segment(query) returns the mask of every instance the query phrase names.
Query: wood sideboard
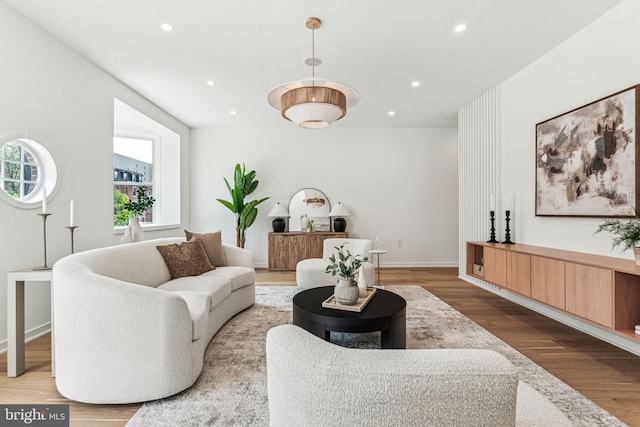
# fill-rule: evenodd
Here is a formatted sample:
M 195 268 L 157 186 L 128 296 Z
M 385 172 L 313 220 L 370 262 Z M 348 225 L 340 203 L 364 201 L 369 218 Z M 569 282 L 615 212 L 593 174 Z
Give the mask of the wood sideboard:
M 466 271 L 468 275 L 485 281 L 535 301 L 557 309 L 629 339 L 640 342 L 640 335 L 635 334 L 634 327 L 640 323 L 640 267 L 632 260 L 519 244 L 511 245 L 481 242 L 467 242 L 467 252 Z
M 322 258 L 324 240 L 330 238 L 349 238 L 349 232 L 270 232 L 268 242 L 268 269 L 274 271 L 295 271 L 297 263 L 302 260 L 310 258 Z

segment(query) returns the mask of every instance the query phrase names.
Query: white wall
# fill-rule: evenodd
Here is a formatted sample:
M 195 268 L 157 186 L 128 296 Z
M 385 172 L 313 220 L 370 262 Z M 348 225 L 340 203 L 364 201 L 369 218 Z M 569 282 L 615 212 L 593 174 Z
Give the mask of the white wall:
M 515 193 L 515 229 L 512 238 L 515 242 L 632 259 L 632 254 L 611 250 L 610 236 L 604 234 L 592 235 L 603 219 L 559 217 L 535 217 L 535 124 L 634 85 L 640 83 L 640 58 L 635 54 L 640 33 L 637 22 L 640 17 L 640 2 L 634 0 L 625 1 L 519 73 L 499 86 L 501 96 L 499 109 L 480 102 L 474 102 L 466 106 L 478 117 L 484 117 L 485 127 L 495 123 L 494 112 L 500 111 L 499 156 L 486 166 L 497 164 L 500 169 L 500 194 Z M 464 259 L 461 255 L 461 278 L 524 306 L 639 355 L 640 345 L 564 313 L 466 275 Z M 461 209 L 460 224 L 473 223 L 477 212 Z M 461 121 L 460 134 L 483 128 L 483 123 L 471 123 L 474 127 L 466 128 L 467 122 Z M 461 158 L 472 155 L 472 147 L 460 143 Z M 460 234 L 461 252 L 464 256 L 465 240 L 470 236 Z M 461 203 L 472 196 L 461 191 L 460 198 Z M 489 180 L 483 189 L 485 193 L 489 190 Z M 461 171 L 461 181 L 469 177 Z M 484 94 L 478 100 L 487 99 L 488 94 Z
M 272 196 L 261 206 L 259 219 L 248 232 L 247 248 L 254 251 L 257 266 L 267 266 L 267 234 L 271 229 L 271 219 L 265 215 L 276 201 L 286 204 L 293 193 L 302 187 L 317 187 L 326 193 L 332 203 L 342 201 L 352 212 L 347 229 L 355 236 L 373 238 L 378 235 L 389 252 L 380 259 L 385 266 L 457 265 L 457 137 L 455 129 L 349 129 L 333 128 L 317 131 L 299 129 L 205 130 L 192 131 L 89 62 L 0 2 L 0 46 L 5 66 L 0 67 L 1 94 L 0 99 L 0 135 L 24 131 L 48 149 L 57 161 L 60 183 L 55 197 L 49 201 L 48 238 L 48 265 L 70 253 L 69 233 L 67 229 L 69 200 L 75 199 L 77 229 L 75 243 L 76 251 L 118 244 L 121 236 L 112 234 L 112 177 L 113 98 L 117 98 L 181 135 L 181 204 L 182 226 L 204 231 L 221 228 L 226 242 L 235 243 L 233 215 L 214 199 L 229 197 L 221 177 L 231 177 L 234 165 L 240 161 L 257 170 L 261 183 L 256 196 Z M 6 272 L 42 265 L 42 224 L 36 210 L 24 210 L 0 202 L 0 219 L 3 225 L 0 242 L 0 352 L 6 347 Z M 26 327 L 29 337 L 48 330 L 50 318 L 49 287 L 31 283 L 26 286 Z M 145 233 L 147 238 L 182 235 L 181 228 Z
M 632 253 L 621 253 L 618 248 L 611 251 L 610 236 L 605 233 L 592 234 L 602 219 L 535 217 L 535 124 L 636 84 L 640 84 L 640 58 L 637 54 L 640 28 L 637 24 L 640 17 L 640 1 L 627 0 L 622 3 L 550 52 L 542 58 L 502 84 L 502 192 L 513 192 L 517 194 L 516 205 L 515 242 L 628 258 L 632 258 Z
M 288 207 L 289 198 L 298 190 L 305 187 L 317 188 L 325 193 L 332 204 L 342 202 L 353 215 L 347 219 L 347 229 L 352 236 L 374 239 L 377 234 L 382 238 L 382 247 L 390 251 L 381 257 L 381 266 L 424 266 L 457 265 L 457 129 L 356 129 L 332 128 L 320 130 L 292 129 L 219 130 L 209 129 L 193 130 L 191 159 L 192 227 L 198 231 L 222 230 L 225 243 L 235 244 L 234 215 L 215 199 L 230 199 L 222 177 L 231 178 L 235 164 L 244 162 L 248 169 L 255 169 L 260 182 L 254 198 L 272 197 L 260 207 L 257 222 L 248 230 L 246 247 L 253 251 L 257 266 L 266 266 L 268 261 L 267 234 L 272 228 L 267 213 L 276 201 Z M 403 245 L 396 246 L 399 239 Z
M 494 239 L 503 242 L 506 238 L 504 231 L 506 224 L 504 215 L 505 205 L 500 197 L 500 163 L 501 115 L 500 108 L 501 100 L 500 87 L 496 86 L 459 111 L 458 117 L 459 183 L 459 197 L 458 201 L 459 217 L 459 237 L 461 243 L 459 247 L 459 273 L 466 276 L 466 241 L 488 241 L 491 237 L 491 222 L 490 211 L 494 210 Z M 493 196 L 493 206 L 490 204 Z
M 38 141 L 52 153 L 57 162 L 60 184 L 56 195 L 49 203 L 49 211 L 53 214 L 48 220 L 48 265 L 70 253 L 69 231 L 63 227 L 69 222 L 69 200 L 75 199 L 77 229 L 75 245 L 77 251 L 119 243 L 120 236 L 113 234 L 112 152 L 114 96 L 182 135 L 182 219 L 188 225 L 189 213 L 188 172 L 189 166 L 189 129 L 63 45 L 0 1 L 0 50 L 4 64 L 0 69 L 1 94 L 0 99 L 0 135 L 27 131 L 30 138 Z M 29 268 L 42 265 L 42 223 L 37 210 L 24 210 L 0 202 L 0 218 L 2 226 L 0 241 L 0 349 L 6 348 L 7 327 L 6 278 L 7 271 Z M 26 328 L 32 335 L 48 329 L 50 318 L 49 286 L 26 284 Z M 180 229 L 149 232 L 147 238 L 181 234 Z

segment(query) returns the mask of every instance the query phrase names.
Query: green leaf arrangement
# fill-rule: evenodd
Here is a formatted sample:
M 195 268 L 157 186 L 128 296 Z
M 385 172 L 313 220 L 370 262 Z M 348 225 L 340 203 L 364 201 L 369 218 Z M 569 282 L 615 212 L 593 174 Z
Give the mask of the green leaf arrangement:
M 124 204 L 124 209 L 128 212 L 129 218 L 133 218 L 141 216 L 145 211 L 153 207 L 156 200 L 148 194 L 148 187 L 144 185 L 138 186 L 137 195 L 137 201 L 129 201 Z
M 636 218 L 624 222 L 618 219 L 609 219 L 600 224 L 594 233 L 595 234 L 604 231 L 611 233 L 614 237 L 612 239 L 612 248 L 622 245 L 623 249 L 626 250 L 633 248 L 640 242 L 640 218 L 636 209 L 634 211 Z
M 343 278 L 348 279 L 352 278 L 360 267 L 362 263 L 368 261 L 368 257 L 359 255 L 353 255 L 349 250 L 345 250 L 345 244 L 333 248 L 338 250 L 337 254 L 338 258 L 336 258 L 336 254 L 333 254 L 329 259 L 330 263 L 326 268 L 325 273 L 332 273 L 332 276 L 338 275 Z

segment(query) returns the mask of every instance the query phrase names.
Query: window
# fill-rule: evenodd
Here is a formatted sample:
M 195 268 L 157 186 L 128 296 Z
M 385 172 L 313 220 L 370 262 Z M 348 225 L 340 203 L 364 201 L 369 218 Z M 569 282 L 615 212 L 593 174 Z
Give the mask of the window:
M 2 188 L 9 196 L 15 199 L 22 200 L 32 192 L 36 187 L 38 176 L 38 165 L 33 155 L 27 148 L 20 144 L 15 142 L 5 143 L 1 150 L 0 179 L 2 179 Z
M 122 205 L 129 200 L 137 200 L 138 190 L 142 185 L 148 187 L 148 191 L 156 200 L 152 209 L 146 212 L 142 224 L 145 229 L 173 228 L 180 226 L 181 218 L 180 145 L 180 135 L 162 125 L 117 99 L 114 99 L 113 180 L 114 232 L 121 233 L 128 222 L 127 213 L 122 211 Z
M 147 186 L 147 194 L 153 195 L 153 157 L 156 140 L 155 136 L 138 136 L 119 134 L 114 137 L 114 226 L 125 226 L 128 222 L 128 214 L 124 209 L 124 203 L 137 200 L 139 186 Z M 144 213 L 143 223 L 153 223 L 153 208 Z
M 23 208 L 35 208 L 40 206 L 45 192 L 50 198 L 55 190 L 57 182 L 57 169 L 53 158 L 47 149 L 36 141 L 26 138 L 18 138 L 8 137 L 0 140 L 0 198 L 12 205 Z

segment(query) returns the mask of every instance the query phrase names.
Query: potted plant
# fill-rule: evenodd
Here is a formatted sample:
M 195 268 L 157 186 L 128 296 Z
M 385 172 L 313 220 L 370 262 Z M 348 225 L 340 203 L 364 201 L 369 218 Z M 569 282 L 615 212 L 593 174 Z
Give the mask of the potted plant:
M 622 245 L 624 250 L 633 249 L 636 264 L 640 265 L 640 217 L 637 210 L 635 208 L 634 211 L 636 218 L 624 222 L 618 219 L 609 219 L 600 224 L 594 234 L 599 232 L 606 231 L 614 235 L 612 242 L 612 248 Z
M 245 197 L 251 194 L 257 188 L 259 181 L 255 180 L 256 172 L 252 171 L 246 173 L 245 165 L 236 164 L 234 171 L 234 187 L 232 188 L 226 178 L 223 178 L 228 190 L 231 195 L 232 200 L 228 201 L 221 199 L 216 199 L 234 213 L 236 217 L 236 225 L 237 247 L 245 248 L 246 231 L 254 222 L 258 213 L 256 206 L 270 198 L 266 197 L 259 200 L 253 200 L 245 203 Z
M 345 244 L 334 247 L 338 252 L 329 257 L 330 264 L 326 268 L 325 272 L 330 273 L 334 276 L 338 275 L 339 278 L 334 290 L 334 296 L 337 302 L 346 305 L 353 305 L 357 302 L 359 295 L 359 291 L 355 278 L 355 274 L 359 269 L 363 262 L 367 261 L 368 257 L 360 255 L 353 255 L 350 251 L 345 249 Z
M 122 243 L 136 242 L 144 239 L 144 233 L 140 224 L 139 223 L 139 217 L 147 211 L 147 210 L 152 208 L 156 200 L 148 192 L 149 190 L 147 186 L 142 185 L 137 188 L 137 199 L 135 202 L 130 200 L 123 205 L 124 210 L 127 214 L 129 219 L 129 223 L 121 240 Z

